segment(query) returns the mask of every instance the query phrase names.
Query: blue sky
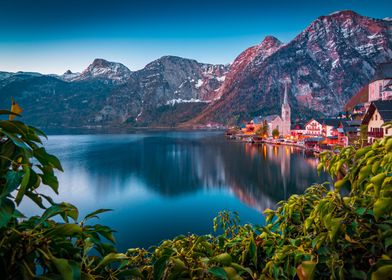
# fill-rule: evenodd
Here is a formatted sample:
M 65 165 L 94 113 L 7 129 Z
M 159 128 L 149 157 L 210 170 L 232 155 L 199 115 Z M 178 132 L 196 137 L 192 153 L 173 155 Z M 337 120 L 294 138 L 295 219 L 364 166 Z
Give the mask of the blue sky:
M 97 57 L 123 63 L 132 70 L 141 69 L 149 62 L 164 55 L 175 55 L 195 59 L 202 62 L 217 63 L 230 63 L 242 51 L 248 47 L 259 43 L 267 35 L 273 35 L 285 42 L 290 41 L 316 18 L 338 10 L 350 9 L 367 16 L 378 18 L 392 17 L 392 0 L 386 0 L 271 0 L 267 1 L 245 0 L 208 1 L 204 0 L 169 0 L 165 1 L 151 0 L 138 1 L 114 0 L 107 1 L 99 0 L 92 1 L 60 0 L 0 0 L 0 71 L 35 71 L 45 73 L 62 73 L 69 69 L 73 71 L 81 71 Z

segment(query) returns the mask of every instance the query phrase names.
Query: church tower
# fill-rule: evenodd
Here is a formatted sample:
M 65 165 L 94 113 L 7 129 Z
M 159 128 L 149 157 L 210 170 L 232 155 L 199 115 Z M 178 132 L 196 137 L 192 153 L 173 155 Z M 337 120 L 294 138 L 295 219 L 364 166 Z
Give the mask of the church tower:
M 288 90 L 287 83 L 286 81 L 285 86 L 284 97 L 281 110 L 282 128 L 281 134 L 284 136 L 290 134 L 291 126 L 291 110 L 290 106 L 288 102 Z

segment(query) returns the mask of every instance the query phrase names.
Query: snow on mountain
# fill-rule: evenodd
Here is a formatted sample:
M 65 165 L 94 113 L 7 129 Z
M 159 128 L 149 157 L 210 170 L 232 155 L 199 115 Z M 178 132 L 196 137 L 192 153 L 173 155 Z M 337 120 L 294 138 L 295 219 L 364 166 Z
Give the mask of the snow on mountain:
M 60 76 L 23 72 L 14 73 L 0 72 L 0 105 L 7 107 L 13 95 L 25 110 L 26 120 L 40 127 L 102 127 L 109 128 L 121 126 L 176 126 L 182 123 L 188 125 L 212 123 L 237 124 L 256 116 L 280 113 L 280 109 L 285 80 L 289 85 L 289 102 L 292 108 L 292 118 L 310 117 L 316 114 L 333 115 L 342 109 L 347 100 L 371 79 L 378 64 L 392 59 L 392 21 L 365 17 L 350 11 L 340 11 L 327 16 L 322 16 L 313 21 L 308 27 L 290 42 L 284 44 L 272 36 L 268 36 L 259 44 L 245 50 L 230 65 L 217 65 L 200 63 L 195 60 L 171 56 L 164 56 L 150 63 L 143 69 L 133 72 L 120 63 L 110 62 L 103 59 L 96 59 L 81 73 L 73 73 L 69 71 Z
M 111 81 L 115 83 L 122 83 L 126 81 L 132 73 L 127 67 L 120 63 L 114 62 L 110 62 L 106 60 L 97 58 L 81 73 L 73 73 L 69 70 L 62 75 L 61 78 L 66 81 L 79 81 L 93 79 L 101 79 Z
M 59 78 L 65 81 L 71 82 L 72 81 L 77 81 L 79 78 L 81 74 L 81 73 L 78 72 L 74 73 L 70 71 L 72 70 L 67 70 L 63 75 L 59 76 Z
M 326 115 L 333 115 L 340 111 L 349 98 L 371 79 L 378 64 L 392 59 L 392 22 L 387 20 L 375 19 L 363 16 L 351 11 L 340 11 L 327 16 L 321 16 L 314 21 L 302 32 L 290 42 L 284 45 L 272 37 L 265 39 L 260 45 L 249 48 L 237 57 L 232 65 L 223 85 L 219 90 L 218 94 L 221 98 L 217 101 L 212 103 L 197 117 L 189 123 L 207 123 L 213 120 L 223 122 L 238 123 L 257 115 L 279 114 L 283 90 L 283 81 L 289 81 L 290 103 L 294 117 L 304 117 L 304 114 L 311 114 L 315 112 L 320 112 Z

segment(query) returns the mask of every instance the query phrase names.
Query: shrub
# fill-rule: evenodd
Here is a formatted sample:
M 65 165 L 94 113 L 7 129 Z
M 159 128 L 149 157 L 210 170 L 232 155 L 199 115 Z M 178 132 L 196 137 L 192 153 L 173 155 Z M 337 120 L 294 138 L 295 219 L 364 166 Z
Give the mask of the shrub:
M 369 279 L 386 279 L 392 275 L 392 172 L 392 137 L 387 137 L 367 147 L 356 150 L 352 147 L 340 149 L 338 153 L 321 153 L 318 169 L 327 171 L 336 181 L 333 186 L 326 183 L 309 187 L 303 195 L 293 195 L 286 201 L 280 202 L 275 210 L 265 209 L 266 226 L 240 225 L 237 213 L 221 212 L 214 220 L 214 230 L 220 234 L 200 236 L 192 234 L 164 241 L 148 250 L 138 248 L 130 249 L 125 253 L 115 252 L 113 230 L 103 225 L 91 225 L 88 221 L 109 209 L 100 209 L 79 220 L 77 208 L 69 203 L 56 203 L 48 196 L 39 193 L 39 189 L 46 186 L 57 192 L 59 184 L 53 170 L 62 170 L 59 160 L 46 152 L 39 137 L 46 137 L 41 131 L 14 120 L 0 120 L 0 273 L 8 279 L 230 279 L 342 279 L 346 278 Z M 43 209 L 43 215 L 26 218 L 16 208 L 26 196 Z M 60 217 L 63 222 L 56 222 L 53 217 Z M 2 110 L 0 114 L 5 115 L 13 113 Z

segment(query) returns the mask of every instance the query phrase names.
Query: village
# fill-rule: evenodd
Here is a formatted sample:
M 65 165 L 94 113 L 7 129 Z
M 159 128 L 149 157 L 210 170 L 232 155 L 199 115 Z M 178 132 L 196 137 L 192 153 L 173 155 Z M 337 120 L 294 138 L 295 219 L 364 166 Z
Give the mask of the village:
M 341 113 L 334 117 L 324 118 L 314 118 L 292 122 L 291 117 L 291 109 L 288 100 L 288 86 L 286 82 L 285 87 L 283 101 L 281 107 L 281 115 L 271 115 L 263 117 L 256 117 L 240 127 L 231 127 L 226 132 L 226 137 L 232 140 L 236 140 L 258 144 L 259 143 L 268 143 L 278 145 L 290 145 L 302 148 L 311 153 L 317 154 L 325 150 L 333 150 L 337 147 L 344 147 L 350 145 L 358 147 L 368 145 L 381 138 L 392 135 L 392 129 L 384 125 L 392 120 L 392 62 L 379 64 L 370 83 L 366 85 L 350 99 L 342 109 Z

